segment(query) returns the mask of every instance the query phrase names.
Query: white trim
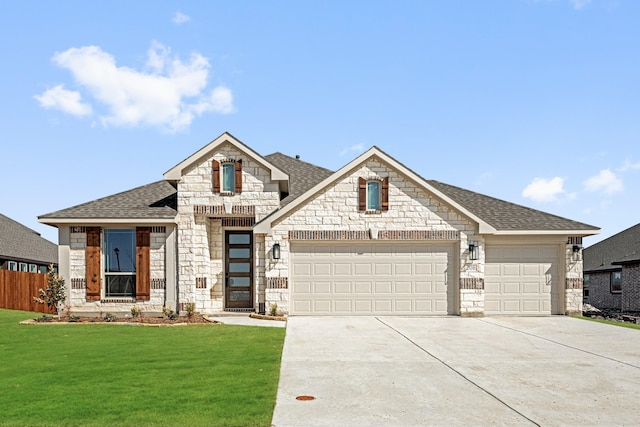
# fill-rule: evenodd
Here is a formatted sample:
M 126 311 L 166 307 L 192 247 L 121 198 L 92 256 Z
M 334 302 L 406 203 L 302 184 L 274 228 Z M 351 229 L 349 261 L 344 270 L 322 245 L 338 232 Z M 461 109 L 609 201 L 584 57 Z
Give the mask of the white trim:
M 438 190 L 432 186 L 424 179 L 385 153 L 375 146 L 373 147 L 316 185 L 280 210 L 269 216 L 255 226 L 254 231 L 255 234 L 268 234 L 271 230 L 272 224 L 285 216 L 303 204 L 314 195 L 340 178 L 358 167 L 365 162 L 376 157 L 387 163 L 393 168 L 445 202 L 478 224 L 480 234 L 492 234 L 496 232 L 496 229 Z
M 168 224 L 172 225 L 177 223 L 175 219 L 160 219 L 138 218 L 111 218 L 107 217 L 103 218 L 52 218 L 43 217 L 38 218 L 38 222 L 50 225 L 60 224 L 87 225 L 119 224 L 131 224 L 140 226 L 146 224 Z
M 588 236 L 600 234 L 600 229 L 596 230 L 506 230 L 496 231 L 490 234 L 497 235 L 502 235 L 506 236 L 515 235 L 559 235 L 582 236 Z
M 270 170 L 272 181 L 289 181 L 288 175 L 270 163 L 260 155 L 225 131 L 224 133 L 196 152 L 166 172 L 164 174 L 164 179 L 170 181 L 178 181 L 182 176 L 183 171 L 191 165 L 198 162 L 202 158 L 206 156 L 225 142 L 230 144 L 243 153 L 248 154 L 251 158 L 264 167 Z

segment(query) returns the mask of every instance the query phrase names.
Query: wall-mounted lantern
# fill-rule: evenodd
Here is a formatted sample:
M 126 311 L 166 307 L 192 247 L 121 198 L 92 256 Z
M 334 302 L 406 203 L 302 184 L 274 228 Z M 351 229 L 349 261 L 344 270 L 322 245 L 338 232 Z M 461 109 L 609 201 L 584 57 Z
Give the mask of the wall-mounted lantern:
M 275 242 L 272 248 L 272 258 L 275 260 L 279 260 L 281 256 L 281 251 L 280 244 Z
M 479 258 L 479 243 L 474 241 L 470 241 L 468 249 L 469 249 L 469 259 L 472 260 L 478 260 Z
M 573 258 L 575 260 L 580 260 L 580 254 L 582 250 L 582 246 L 576 244 L 572 246 Z

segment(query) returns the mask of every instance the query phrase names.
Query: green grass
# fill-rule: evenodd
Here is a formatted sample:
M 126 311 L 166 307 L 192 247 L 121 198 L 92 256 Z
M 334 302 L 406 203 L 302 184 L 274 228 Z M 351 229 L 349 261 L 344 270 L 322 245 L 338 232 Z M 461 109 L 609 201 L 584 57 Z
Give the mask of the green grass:
M 113 325 L 18 325 L 19 321 L 40 316 L 35 313 L 6 310 L 0 310 L 0 425 L 15 426 L 161 426 L 268 426 L 271 422 L 276 396 L 284 334 L 284 328 L 274 328 L 214 325 L 157 328 Z
M 576 316 L 576 318 L 582 319 L 599 323 L 607 324 L 615 326 L 623 327 L 627 328 L 640 330 L 640 324 L 627 323 L 601 319 L 597 319 L 589 317 L 581 316 Z

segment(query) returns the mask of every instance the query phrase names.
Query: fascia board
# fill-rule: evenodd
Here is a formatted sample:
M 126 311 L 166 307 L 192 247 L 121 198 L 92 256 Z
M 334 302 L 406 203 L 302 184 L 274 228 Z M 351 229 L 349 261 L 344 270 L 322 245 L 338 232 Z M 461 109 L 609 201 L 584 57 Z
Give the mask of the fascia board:
M 52 218 L 42 217 L 37 219 L 39 223 L 50 225 L 65 224 L 81 225 L 92 224 L 127 224 L 131 223 L 140 224 L 175 224 L 177 223 L 175 219 L 148 218 Z
M 506 230 L 496 231 L 492 233 L 487 233 L 485 234 L 504 235 L 506 236 L 511 235 L 560 235 L 583 236 L 583 237 L 600 234 L 600 229 L 597 230 Z
M 289 180 L 288 175 L 267 161 L 259 154 L 238 140 L 229 133 L 225 132 L 217 138 L 172 168 L 163 174 L 164 179 L 170 181 L 176 181 L 180 179 L 182 175 L 182 171 L 208 154 L 219 146 L 225 143 L 229 143 L 242 152 L 249 155 L 254 160 L 271 171 L 271 179 L 274 181 Z

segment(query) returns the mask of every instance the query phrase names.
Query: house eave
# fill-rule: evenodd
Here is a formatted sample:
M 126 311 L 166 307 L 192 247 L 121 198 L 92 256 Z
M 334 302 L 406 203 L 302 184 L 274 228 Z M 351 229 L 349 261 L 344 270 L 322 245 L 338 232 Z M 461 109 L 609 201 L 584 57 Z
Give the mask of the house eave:
M 601 230 L 497 230 L 491 233 L 483 233 L 481 229 L 480 234 L 488 234 L 508 236 L 517 235 L 561 235 L 580 236 L 585 237 L 599 234 Z
M 54 226 L 61 225 L 67 225 L 71 224 L 76 225 L 89 225 L 112 224 L 176 224 L 176 218 L 51 218 L 43 217 L 38 219 L 38 222 L 48 225 Z

